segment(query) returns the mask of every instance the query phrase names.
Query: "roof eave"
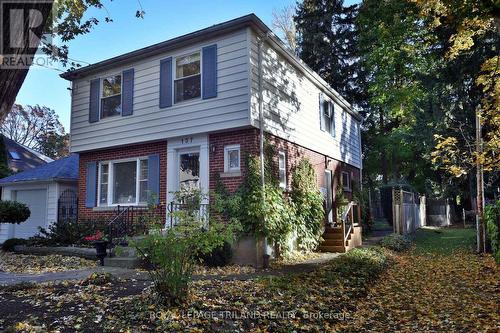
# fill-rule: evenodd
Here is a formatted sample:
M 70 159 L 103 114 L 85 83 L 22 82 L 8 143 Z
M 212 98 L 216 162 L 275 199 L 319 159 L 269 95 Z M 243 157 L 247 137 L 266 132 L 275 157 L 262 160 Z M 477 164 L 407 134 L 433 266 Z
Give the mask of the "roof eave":
M 205 40 L 250 26 L 257 26 L 261 29 L 266 27 L 262 21 L 254 14 L 250 14 L 245 16 L 187 34 L 137 50 L 120 55 L 85 67 L 60 74 L 60 77 L 71 81 L 91 74 L 100 71 L 126 64 L 145 56 L 152 56 L 182 47 L 196 42 Z

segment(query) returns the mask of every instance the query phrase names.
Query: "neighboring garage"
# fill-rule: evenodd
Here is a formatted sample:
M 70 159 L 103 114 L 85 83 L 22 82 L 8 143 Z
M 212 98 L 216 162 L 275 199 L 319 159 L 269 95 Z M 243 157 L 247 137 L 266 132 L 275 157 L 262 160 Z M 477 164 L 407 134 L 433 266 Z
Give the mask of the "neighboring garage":
M 0 244 L 10 238 L 28 238 L 38 233 L 38 227 L 47 228 L 51 223 L 55 222 L 62 213 L 66 214 L 68 209 L 73 209 L 67 206 L 67 202 L 60 199 L 73 195 L 75 197 L 74 204 L 74 210 L 76 213 L 76 199 L 78 175 L 78 155 L 71 155 L 71 156 L 1 179 L 0 184 L 2 188 L 2 200 L 12 200 L 24 203 L 29 207 L 31 214 L 28 220 L 20 224 L 0 224 Z

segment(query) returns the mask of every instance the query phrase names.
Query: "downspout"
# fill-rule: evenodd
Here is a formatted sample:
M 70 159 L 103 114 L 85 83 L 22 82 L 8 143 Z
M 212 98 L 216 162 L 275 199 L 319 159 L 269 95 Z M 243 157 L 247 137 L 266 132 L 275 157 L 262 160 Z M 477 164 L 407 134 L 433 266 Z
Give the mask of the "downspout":
M 264 42 L 268 39 L 268 33 L 264 36 L 260 36 L 258 43 L 258 95 L 259 101 L 258 105 L 259 115 L 259 127 L 260 131 L 259 136 L 260 145 L 259 149 L 260 159 L 260 171 L 262 191 L 262 203 L 265 204 L 265 172 L 264 139 L 264 124 L 263 101 L 263 67 L 262 62 L 263 58 L 262 51 L 262 46 Z M 263 244 L 264 249 L 263 254 L 263 267 L 266 268 L 269 266 L 269 261 L 268 244 L 267 237 L 264 237 Z M 265 223 L 265 216 L 264 219 L 263 223 Z

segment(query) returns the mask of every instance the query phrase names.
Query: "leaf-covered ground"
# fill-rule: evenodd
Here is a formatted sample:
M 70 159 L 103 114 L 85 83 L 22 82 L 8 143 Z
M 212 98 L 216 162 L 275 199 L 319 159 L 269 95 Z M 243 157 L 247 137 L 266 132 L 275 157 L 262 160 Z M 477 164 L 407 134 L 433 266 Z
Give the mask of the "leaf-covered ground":
M 150 286 L 148 282 L 129 280 L 123 281 L 96 274 L 84 282 L 35 285 L 13 286 L 0 290 L 0 331 L 5 328 L 22 331 L 99 332 L 177 332 L 181 331 L 206 332 L 415 332 L 496 332 L 499 319 L 499 271 L 490 256 L 477 256 L 468 248 L 473 238 L 471 232 L 447 230 L 437 232 L 430 230 L 417 234 L 417 246 L 407 253 L 397 254 L 378 249 L 355 250 L 330 262 L 313 272 L 277 277 L 270 276 L 241 281 L 204 280 L 193 282 L 188 302 L 184 305 L 167 309 L 155 305 L 150 296 Z M 447 246 L 441 252 L 439 244 L 446 240 Z
M 372 286 L 366 298 L 359 302 L 354 321 L 343 323 L 337 327 L 341 331 L 354 332 L 497 332 L 500 328 L 500 270 L 490 255 L 480 256 L 474 254 L 471 248 L 475 234 L 473 229 L 457 229 L 427 230 L 417 231 L 416 240 L 416 247 L 409 252 L 396 257 L 395 264 L 382 274 L 377 283 Z
M 31 273 L 29 274 L 52 272 L 58 272 L 77 269 L 82 269 L 95 267 L 98 261 L 83 259 L 84 258 L 56 255 L 46 255 L 42 256 L 32 255 L 16 254 L 9 252 L 4 252 L 0 251 L 0 272 L 19 273 Z

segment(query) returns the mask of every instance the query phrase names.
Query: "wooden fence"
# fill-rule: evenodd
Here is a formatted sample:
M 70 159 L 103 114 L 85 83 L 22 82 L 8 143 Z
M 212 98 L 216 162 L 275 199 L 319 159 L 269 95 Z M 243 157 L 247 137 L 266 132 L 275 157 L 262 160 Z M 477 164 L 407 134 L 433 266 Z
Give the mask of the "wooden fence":
M 398 189 L 392 189 L 392 202 L 393 224 L 393 232 L 399 234 L 404 235 L 412 233 L 417 229 L 425 225 L 426 225 L 426 198 L 417 194 Z

